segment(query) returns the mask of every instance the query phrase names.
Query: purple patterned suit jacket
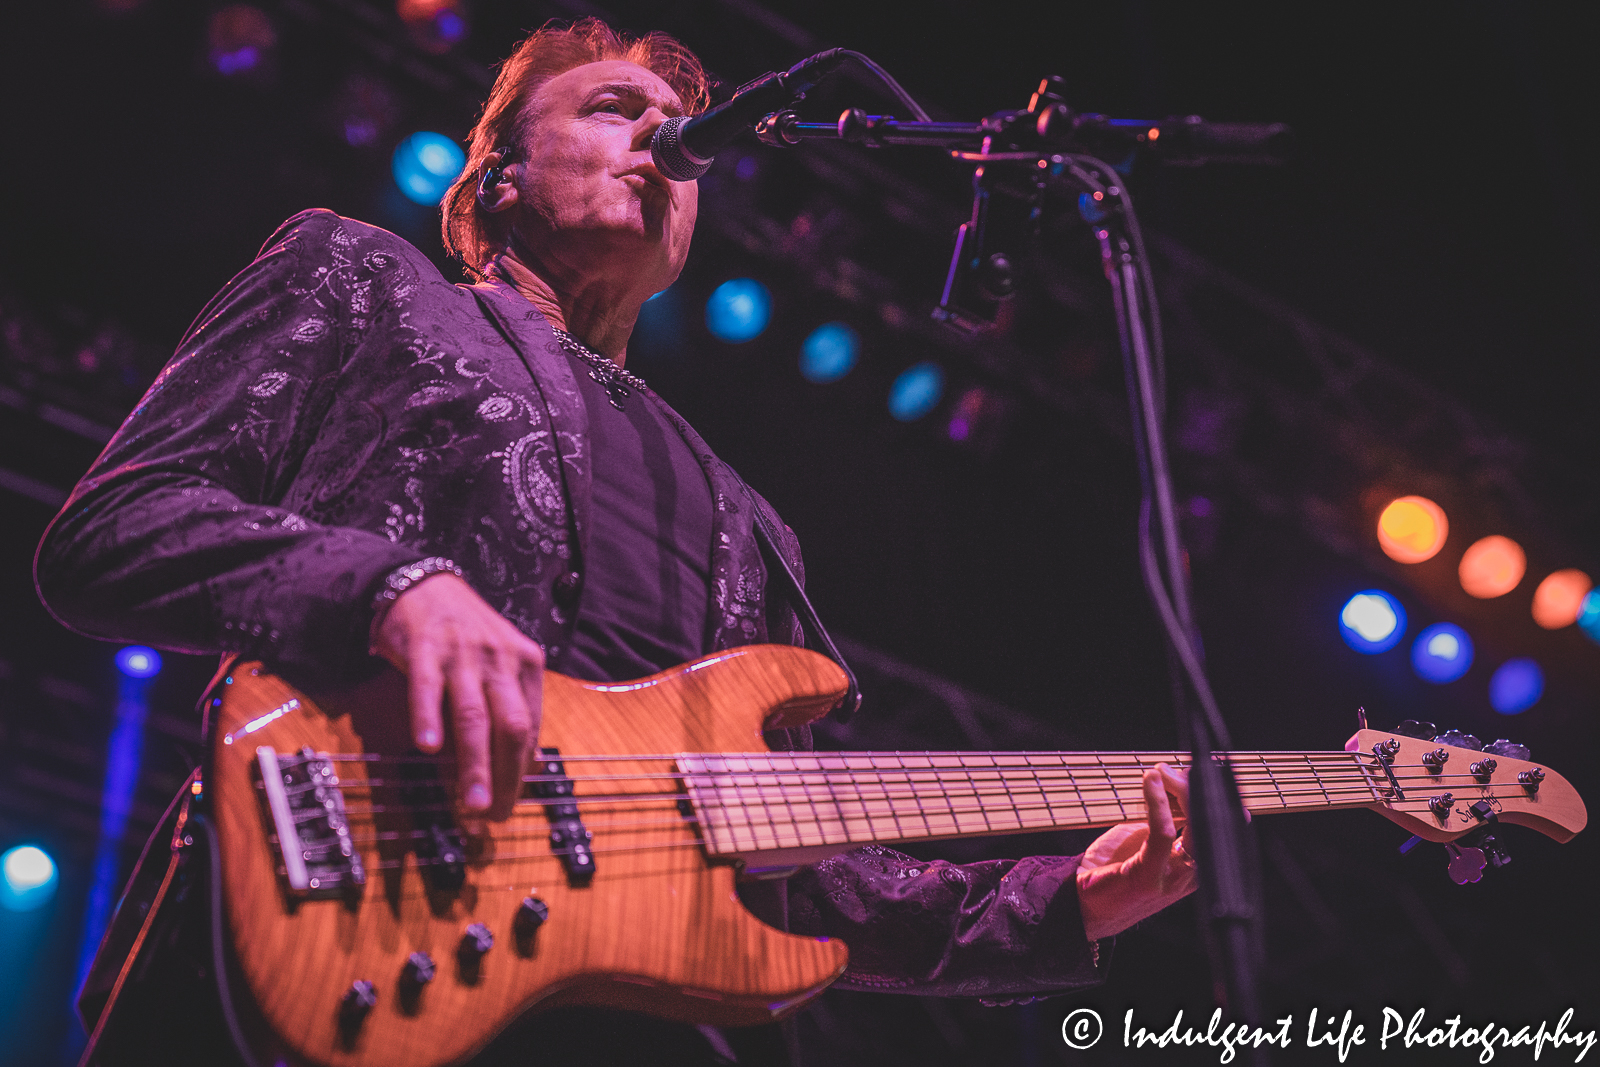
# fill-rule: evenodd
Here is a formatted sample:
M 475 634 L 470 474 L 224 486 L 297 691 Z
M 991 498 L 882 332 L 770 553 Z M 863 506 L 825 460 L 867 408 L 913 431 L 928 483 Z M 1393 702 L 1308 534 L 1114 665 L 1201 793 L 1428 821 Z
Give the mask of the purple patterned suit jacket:
M 41 544 L 35 568 L 40 596 L 62 622 L 86 634 L 198 653 L 239 652 L 307 680 L 352 679 L 374 668 L 367 651 L 371 599 L 390 570 L 433 554 L 457 560 L 474 590 L 546 650 L 551 668 L 560 670 L 582 592 L 592 484 L 585 407 L 568 360 L 541 314 L 505 284 L 451 285 L 413 246 L 383 230 L 316 209 L 291 218 L 201 313 L 169 363 L 73 493 Z M 1039 858 L 955 866 L 870 847 L 806 868 L 788 883 L 754 889 L 746 899 L 762 917 L 800 932 L 841 936 L 853 949 L 846 985 L 906 992 L 1004 997 L 1077 987 L 1099 980 L 1078 912 L 1074 858 Z M 708 477 L 715 507 L 707 651 L 763 641 L 802 642 L 798 621 L 781 596 L 766 599 L 766 569 L 752 527 L 752 508 L 771 509 L 674 413 L 672 417 Z M 808 729 L 770 736 L 775 748 L 809 748 Z M 799 575 L 799 547 L 790 533 L 782 550 Z

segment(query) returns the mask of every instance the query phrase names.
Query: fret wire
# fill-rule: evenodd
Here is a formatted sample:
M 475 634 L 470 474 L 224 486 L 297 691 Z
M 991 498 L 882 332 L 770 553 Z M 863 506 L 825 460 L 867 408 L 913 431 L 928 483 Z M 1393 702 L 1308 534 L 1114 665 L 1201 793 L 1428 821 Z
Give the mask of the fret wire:
M 1037 766 L 1030 761 L 1029 769 L 1037 792 L 1044 802 L 1046 810 L 1046 817 L 1053 826 L 1058 822 L 1054 809 L 1050 802 L 1039 775 Z
M 961 766 L 969 783 L 971 784 L 975 797 L 977 794 L 977 784 L 972 775 L 971 770 L 964 757 L 960 757 Z M 992 830 L 992 824 L 989 818 L 986 810 L 982 810 L 983 806 L 980 804 L 980 813 L 984 821 L 986 831 Z
M 998 776 L 1004 788 L 1005 794 L 1010 803 L 1019 828 L 1023 827 L 1023 818 L 1017 803 L 1016 793 L 1010 786 L 1004 770 L 1000 770 Z M 991 766 L 995 766 L 994 759 L 990 756 Z
M 1124 815 L 1123 821 L 1127 821 L 1125 809 L 1120 794 L 1113 785 L 1112 787 L 1113 795 L 1116 798 L 1119 809 Z M 1110 780 L 1109 772 L 1104 770 L 1104 762 L 1099 753 L 1096 753 L 1096 759 L 1100 764 L 1109 784 Z M 1142 770 L 1141 773 L 1141 780 L 1142 778 Z
M 856 768 L 851 768 L 850 773 L 850 782 L 855 790 L 856 802 L 859 807 L 862 819 L 868 821 L 868 833 L 870 842 L 870 819 L 860 781 L 856 776 Z M 847 841 L 855 841 L 846 825 L 844 829 Z
M 904 837 L 904 832 L 897 806 L 888 789 L 888 785 L 892 784 L 890 780 L 886 779 L 883 786 L 884 800 L 888 807 L 890 815 L 894 822 L 897 833 Z M 903 758 L 897 750 L 891 754 L 898 764 L 903 765 Z M 908 779 L 907 784 L 914 796 L 915 792 Z
M 1309 757 L 1306 757 L 1307 768 L 1316 779 L 1323 792 L 1325 801 L 1328 797 L 1327 791 L 1325 786 L 1321 779 L 1321 775 L 1317 773 L 1310 763 Z
M 821 829 L 822 825 L 821 816 L 817 809 L 816 799 L 813 792 L 814 781 L 802 777 L 801 782 L 806 794 L 807 801 L 811 811 L 814 825 L 818 828 L 819 840 L 817 844 L 826 843 L 824 834 Z M 816 760 L 820 772 L 820 762 Z M 825 782 L 826 774 L 822 771 Z
M 942 771 L 949 769 L 932 767 L 936 788 L 944 801 L 950 821 L 953 832 L 960 833 L 962 829 L 960 815 L 956 807 L 955 799 L 949 789 Z M 934 763 L 930 757 L 930 767 Z
M 1383 799 L 1383 794 L 1382 790 L 1388 786 L 1386 777 L 1381 786 L 1372 768 L 1368 766 L 1366 759 L 1362 758 L 1362 753 L 1351 753 L 1352 758 L 1351 762 L 1354 767 L 1366 780 L 1368 788 L 1375 799 Z
M 804 843 L 800 838 L 799 823 L 796 818 L 794 808 L 794 801 L 786 787 L 774 773 L 774 779 L 777 783 L 776 787 L 780 792 L 784 810 L 787 816 L 790 830 L 795 837 L 794 846 L 798 847 Z M 803 777 L 799 782 L 803 787 Z
M 906 767 L 903 753 L 897 751 L 896 756 L 901 767 L 906 770 L 906 778 L 912 787 L 912 794 L 915 801 L 918 815 L 922 821 L 925 832 L 931 835 L 933 833 L 932 826 L 927 816 L 921 793 L 916 788 L 916 784 L 911 775 L 911 769 Z
M 1058 754 L 1058 758 L 1061 762 L 1061 766 L 1067 772 L 1068 784 L 1073 791 L 1083 809 L 1084 815 L 1086 821 L 1091 818 L 1088 808 L 1084 791 L 1078 784 L 1076 776 L 1066 762 L 1064 755 Z
M 841 828 L 846 825 L 843 807 L 834 785 L 835 778 L 824 769 L 824 780 L 827 785 L 828 791 Z
M 762 812 L 767 822 L 772 841 L 774 847 L 779 846 L 778 832 L 769 797 L 765 786 L 760 781 L 760 777 L 751 775 L 761 804 Z M 752 835 L 755 839 L 755 831 L 753 826 Z
M 1278 792 L 1284 808 L 1288 809 L 1289 805 L 1287 799 L 1282 793 L 1281 787 L 1266 760 L 1264 754 L 1258 756 L 1262 767 L 1268 776 L 1269 782 L 1274 789 Z M 1236 779 L 1236 785 L 1240 783 Z

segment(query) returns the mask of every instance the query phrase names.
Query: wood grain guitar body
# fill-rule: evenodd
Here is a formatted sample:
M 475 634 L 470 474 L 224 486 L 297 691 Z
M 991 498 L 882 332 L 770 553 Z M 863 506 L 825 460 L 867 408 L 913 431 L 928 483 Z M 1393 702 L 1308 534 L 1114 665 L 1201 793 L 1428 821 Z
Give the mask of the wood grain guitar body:
M 1146 818 L 1142 778 L 1156 764 L 1186 765 L 1183 752 L 767 752 L 762 728 L 799 725 L 821 716 L 846 691 L 845 677 L 832 661 L 789 646 L 752 646 L 719 653 L 635 682 L 594 685 L 547 673 L 541 745 L 550 752 L 524 779 L 527 790 L 512 817 L 477 837 L 463 837 L 452 816 L 453 762 L 412 752 L 403 679 L 390 672 L 351 692 L 309 695 L 251 664 L 237 664 L 212 699 L 212 761 L 206 784 L 220 832 L 224 899 L 236 958 L 269 1036 L 293 1057 L 321 1065 L 429 1067 L 461 1061 L 530 1009 L 575 1003 L 605 1004 L 698 1023 L 755 1024 L 778 1018 L 815 996 L 844 971 L 848 952 L 841 942 L 791 936 L 765 926 L 744 910 L 733 892 L 737 862 L 756 870 L 791 868 L 864 844 L 1106 826 Z M 1363 729 L 1340 751 L 1226 752 L 1244 806 L 1254 814 L 1369 808 L 1429 841 L 1456 843 L 1450 876 L 1475 881 L 1487 860 L 1473 841 L 1502 824 L 1518 823 L 1565 842 L 1587 825 L 1587 807 L 1568 781 L 1518 747 L 1452 748 L 1430 738 Z
M 798 725 L 823 715 L 846 689 L 842 671 L 822 656 L 794 649 L 757 646 L 717 654 L 641 681 L 608 687 L 548 674 L 540 745 L 556 748 L 583 808 L 595 870 L 589 878 L 572 878 L 551 842 L 551 807 L 536 798 L 523 801 L 510 819 L 465 842 L 464 876 L 453 889 L 432 874 L 427 826 L 419 822 L 418 781 L 447 825 L 449 764 L 416 759 L 409 742 L 403 679 L 391 671 L 354 690 L 326 695 L 303 692 L 254 663 L 237 663 L 211 696 L 212 764 L 206 785 L 222 840 L 224 901 L 234 953 L 260 1015 L 287 1051 L 314 1064 L 428 1067 L 462 1061 L 526 1011 L 560 1004 L 602 1004 L 723 1026 L 770 1022 L 814 997 L 844 971 L 848 952 L 840 941 L 787 935 L 758 922 L 735 898 L 733 865 L 709 862 L 674 768 L 674 753 L 763 752 L 762 728 Z M 321 900 L 290 890 L 263 778 L 263 751 L 328 754 L 365 884 Z M 431 981 L 417 982 L 413 953 L 425 953 L 435 970 Z M 530 898 L 548 911 L 536 928 L 519 911 Z M 371 1006 L 348 1003 L 356 982 L 371 983 Z M 479 953 L 485 930 L 494 944 Z

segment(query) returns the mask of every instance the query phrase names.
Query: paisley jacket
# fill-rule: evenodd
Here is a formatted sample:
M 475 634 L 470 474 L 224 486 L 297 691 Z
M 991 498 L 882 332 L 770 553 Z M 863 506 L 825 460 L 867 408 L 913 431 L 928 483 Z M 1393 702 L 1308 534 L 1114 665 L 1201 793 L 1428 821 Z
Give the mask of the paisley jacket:
M 201 313 L 158 378 L 75 490 L 43 539 L 35 566 L 40 596 L 62 622 L 89 635 L 199 653 L 240 652 L 305 680 L 352 680 L 375 666 L 367 651 L 372 597 L 394 568 L 436 554 L 454 559 L 481 596 L 545 649 L 552 669 L 561 669 L 582 591 L 592 483 L 585 406 L 569 363 L 545 319 L 505 284 L 451 285 L 417 249 L 387 231 L 315 209 L 291 218 Z M 802 932 L 844 937 L 853 950 L 847 985 L 912 992 L 1004 996 L 1067 988 L 1099 980 L 1074 892 L 1076 857 L 954 866 L 871 847 L 807 868 L 782 892 L 752 893 L 747 900 L 764 918 Z M 753 508 L 766 509 L 788 542 L 778 547 L 800 575 L 799 545 L 767 505 L 668 407 L 669 414 L 705 471 L 715 505 L 706 650 L 766 641 L 802 643 L 798 621 L 781 596 L 766 597 L 766 571 L 753 529 Z M 775 748 L 810 748 L 808 729 L 769 737 Z

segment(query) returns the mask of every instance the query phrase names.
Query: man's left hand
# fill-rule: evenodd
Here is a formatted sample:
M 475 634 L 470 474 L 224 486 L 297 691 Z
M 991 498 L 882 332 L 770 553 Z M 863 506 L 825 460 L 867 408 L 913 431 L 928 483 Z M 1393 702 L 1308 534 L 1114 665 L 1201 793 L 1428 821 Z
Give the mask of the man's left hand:
M 1097 838 L 1085 853 L 1077 873 L 1080 906 L 1086 933 L 1091 940 L 1112 936 L 1186 896 L 1196 888 L 1195 865 L 1189 847 L 1189 828 L 1186 820 L 1181 833 L 1177 830 L 1174 807 L 1180 817 L 1187 814 L 1189 792 L 1186 771 L 1162 763 L 1144 772 L 1143 785 L 1147 810 L 1147 821 L 1117 824 Z

